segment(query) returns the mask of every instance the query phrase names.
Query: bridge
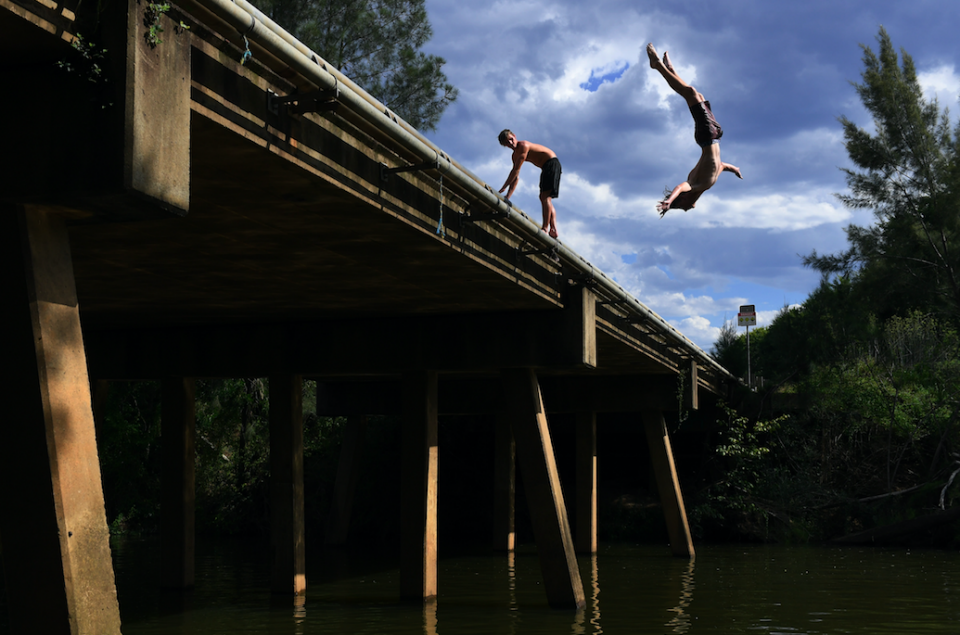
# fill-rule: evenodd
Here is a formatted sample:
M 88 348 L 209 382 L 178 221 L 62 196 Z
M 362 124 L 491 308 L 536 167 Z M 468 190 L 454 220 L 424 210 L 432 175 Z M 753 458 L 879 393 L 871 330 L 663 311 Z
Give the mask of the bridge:
M 0 541 L 12 624 L 16 632 L 120 633 L 120 623 L 97 454 L 94 414 L 110 381 L 158 379 L 163 385 L 162 585 L 179 589 L 193 586 L 195 431 L 193 397 L 197 377 L 270 377 L 272 589 L 302 599 L 306 588 L 300 387 L 305 380 L 319 382 L 318 414 L 349 416 L 330 535 L 345 528 L 357 463 L 349 441 L 362 432 L 363 416 L 387 411 L 403 416 L 400 598 L 426 600 L 437 597 L 437 417 L 450 413 L 488 414 L 496 444 L 494 543 L 499 549 L 512 550 L 515 469 L 522 469 L 548 602 L 555 607 L 583 606 L 584 593 L 574 554 L 597 550 L 595 433 L 598 413 L 634 413 L 646 431 L 673 554 L 691 558 L 694 552 L 663 414 L 724 396 L 735 379 L 688 339 L 479 179 L 244 0 L 185 0 L 159 12 L 132 0 L 107 5 L 101 13 L 77 0 L 0 0 L 0 58 L 8 91 L 0 109 L 7 124 L 2 191 L 3 313 L 13 317 L 3 356 L 13 369 L 7 418 L 0 431 Z M 576 516 L 568 518 L 547 423 L 548 413 L 577 413 Z

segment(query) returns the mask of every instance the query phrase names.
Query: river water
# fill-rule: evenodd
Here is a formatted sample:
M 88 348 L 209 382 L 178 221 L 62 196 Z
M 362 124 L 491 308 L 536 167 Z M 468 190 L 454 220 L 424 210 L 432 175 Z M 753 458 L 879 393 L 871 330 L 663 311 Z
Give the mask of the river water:
M 198 544 L 196 588 L 188 594 L 160 592 L 157 585 L 159 543 L 154 539 L 122 539 L 113 545 L 124 635 L 351 634 L 497 635 L 582 634 L 847 634 L 960 634 L 960 552 L 846 547 L 699 546 L 696 561 L 673 558 L 666 546 L 604 545 L 596 556 L 579 559 L 588 605 L 581 611 L 550 609 L 546 604 L 535 548 L 522 547 L 513 555 L 481 554 L 441 558 L 439 565 L 440 597 L 432 604 L 398 602 L 398 571 L 394 558 L 320 550 L 308 555 L 308 590 L 304 606 L 269 594 L 269 565 L 261 550 L 248 543 L 225 541 Z M 7 634 L 5 602 L 0 598 L 0 633 Z

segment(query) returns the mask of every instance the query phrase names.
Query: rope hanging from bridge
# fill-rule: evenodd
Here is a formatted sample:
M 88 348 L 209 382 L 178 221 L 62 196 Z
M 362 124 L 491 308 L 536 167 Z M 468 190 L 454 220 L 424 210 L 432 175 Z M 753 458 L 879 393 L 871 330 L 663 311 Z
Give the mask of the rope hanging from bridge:
M 246 35 L 242 35 L 244 42 L 245 46 L 245 50 L 242 55 L 240 62 L 242 66 L 248 61 L 253 58 L 253 54 L 249 47 L 249 43 L 247 39 Z
M 246 35 L 249 34 L 256 28 L 257 22 L 256 15 L 250 14 L 250 24 L 246 31 L 240 32 L 244 42 L 245 49 L 241 57 L 240 64 L 245 66 L 245 63 L 253 58 L 253 54 L 250 49 L 249 42 Z

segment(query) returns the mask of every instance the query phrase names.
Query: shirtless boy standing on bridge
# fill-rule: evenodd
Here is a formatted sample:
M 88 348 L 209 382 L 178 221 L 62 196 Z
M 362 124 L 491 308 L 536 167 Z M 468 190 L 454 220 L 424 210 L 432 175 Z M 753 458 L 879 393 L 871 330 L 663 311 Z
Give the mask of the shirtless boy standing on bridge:
M 499 193 L 503 193 L 509 186 L 505 199 L 509 199 L 519 183 L 519 172 L 524 161 L 531 162 L 542 170 L 540 181 L 540 199 L 542 207 L 543 219 L 542 230 L 548 232 L 553 239 L 558 237 L 555 209 L 551 199 L 559 197 L 559 186 L 562 169 L 559 161 L 553 151 L 542 145 L 523 140 L 518 140 L 512 131 L 505 129 L 499 134 L 498 138 L 501 145 L 513 150 L 512 160 L 513 167 Z
M 683 81 L 677 74 L 670 61 L 668 54 L 664 52 L 662 62 L 658 57 L 657 52 L 651 42 L 646 48 L 651 67 L 659 72 L 674 91 L 684 98 L 695 121 L 695 141 L 701 148 L 701 157 L 685 181 L 676 186 L 664 200 L 657 205 L 661 219 L 669 209 L 681 209 L 685 211 L 693 208 L 701 195 L 715 184 L 720 174 L 725 171 L 732 172 L 739 178 L 743 178 L 738 167 L 720 161 L 719 140 L 724 132 L 714 117 L 709 102 L 692 86 Z

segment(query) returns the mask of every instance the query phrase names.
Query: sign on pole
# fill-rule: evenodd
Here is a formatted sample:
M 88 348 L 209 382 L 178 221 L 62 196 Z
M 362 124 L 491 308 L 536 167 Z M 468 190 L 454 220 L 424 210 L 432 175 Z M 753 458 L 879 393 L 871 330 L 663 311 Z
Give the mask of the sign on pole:
M 738 326 L 742 326 L 747 327 L 752 326 L 756 326 L 756 316 L 755 305 L 741 305 L 738 315 Z

